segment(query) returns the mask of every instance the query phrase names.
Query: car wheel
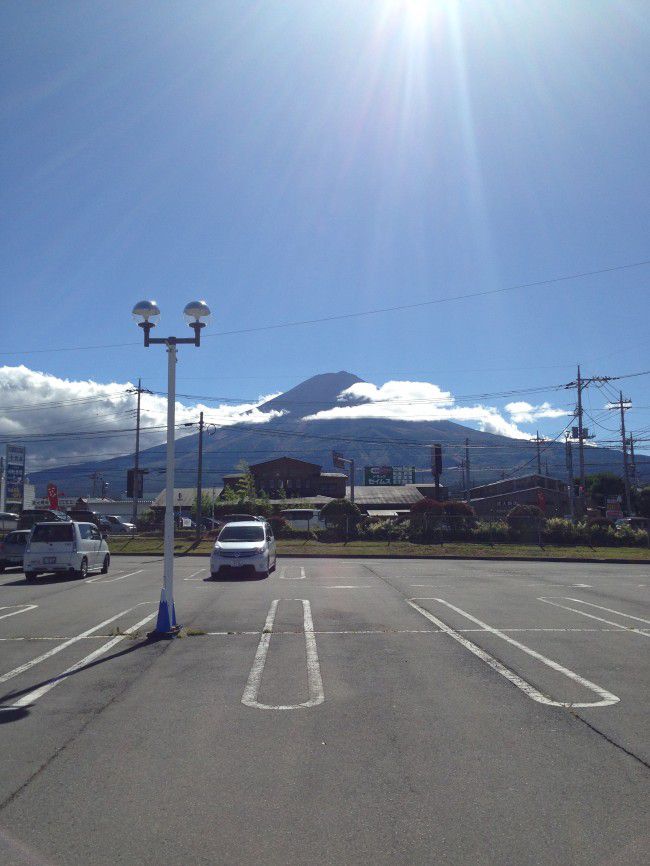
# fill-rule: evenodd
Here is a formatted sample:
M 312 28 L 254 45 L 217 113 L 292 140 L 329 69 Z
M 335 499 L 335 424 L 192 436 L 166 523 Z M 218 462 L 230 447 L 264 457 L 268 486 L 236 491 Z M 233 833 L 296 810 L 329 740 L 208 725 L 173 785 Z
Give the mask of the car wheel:
M 5 565 L 4 564 L 0 564 L 0 574 L 4 573 L 5 569 Z
M 215 580 L 217 579 L 219 575 L 219 571 L 211 571 L 211 579 Z
M 35 582 L 37 577 L 37 573 L 35 572 L 25 572 L 25 578 L 26 582 L 31 583 Z
M 80 579 L 86 579 L 88 572 L 88 565 L 87 561 L 84 557 L 81 562 L 80 569 L 76 573 L 76 577 Z
M 104 559 L 101 571 L 102 575 L 108 573 L 109 569 L 110 561 L 110 556 L 107 554 Z

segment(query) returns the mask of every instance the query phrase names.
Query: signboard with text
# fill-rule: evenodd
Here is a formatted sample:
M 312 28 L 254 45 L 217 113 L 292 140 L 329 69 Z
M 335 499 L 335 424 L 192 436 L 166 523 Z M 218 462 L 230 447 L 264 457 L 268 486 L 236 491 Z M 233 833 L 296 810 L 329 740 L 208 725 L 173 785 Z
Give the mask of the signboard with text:
M 5 470 L 5 509 L 11 511 L 19 511 L 23 509 L 24 493 L 25 457 L 26 447 L 8 444 L 6 445 Z
M 415 483 L 415 468 L 407 466 L 366 466 L 364 469 L 364 483 L 368 486 L 400 486 Z

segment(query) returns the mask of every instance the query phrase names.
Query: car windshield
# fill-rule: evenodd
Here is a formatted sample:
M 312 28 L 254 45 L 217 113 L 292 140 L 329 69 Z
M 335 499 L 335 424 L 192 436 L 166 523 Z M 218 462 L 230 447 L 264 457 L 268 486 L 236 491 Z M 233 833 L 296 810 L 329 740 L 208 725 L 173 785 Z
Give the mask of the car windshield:
M 219 542 L 252 542 L 264 540 L 264 531 L 262 526 L 239 526 L 234 525 L 224 527 L 219 536 Z
M 73 527 L 71 523 L 55 523 L 51 525 L 38 525 L 34 527 L 32 538 L 32 542 L 69 542 L 74 540 Z

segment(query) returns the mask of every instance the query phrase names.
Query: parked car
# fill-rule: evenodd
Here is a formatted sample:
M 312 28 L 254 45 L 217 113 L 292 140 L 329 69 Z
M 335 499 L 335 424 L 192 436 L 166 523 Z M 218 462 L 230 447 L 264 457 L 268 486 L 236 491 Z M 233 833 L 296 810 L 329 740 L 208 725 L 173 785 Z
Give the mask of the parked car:
M 615 521 L 615 525 L 617 528 L 621 526 L 628 526 L 635 530 L 648 530 L 650 523 L 649 519 L 641 517 L 628 517 L 624 518 L 620 518 Z
M 26 544 L 32 530 L 18 530 L 9 533 L 0 544 L 0 574 L 8 567 L 22 566 Z
M 99 529 L 101 525 L 101 515 L 98 513 L 89 509 L 77 508 L 72 508 L 67 511 L 67 514 L 70 519 L 77 522 L 92 523 Z
M 134 533 L 136 528 L 134 524 L 123 520 L 122 518 L 116 515 L 100 515 L 100 529 L 108 533 L 119 534 L 130 534 Z
M 85 578 L 91 570 L 97 570 L 104 574 L 108 572 L 110 564 L 110 552 L 106 541 L 95 524 L 88 522 L 69 521 L 38 523 L 33 527 L 25 549 L 23 565 L 26 580 L 31 583 L 42 573 L 63 573 L 72 574 L 79 578 Z
M 17 529 L 31 529 L 36 523 L 49 521 L 54 522 L 69 522 L 70 518 L 66 513 L 53 509 L 24 509 L 21 513 L 18 522 Z
M 19 518 L 18 514 L 10 512 L 0 512 L 0 531 L 4 531 L 13 530 L 17 528 Z
M 213 531 L 219 530 L 224 524 L 224 520 L 219 520 L 208 517 L 203 517 L 201 521 L 201 525 L 204 530 Z
M 222 569 L 245 568 L 252 569 L 263 577 L 267 577 L 276 565 L 276 544 L 271 527 L 267 522 L 250 519 L 242 522 L 230 522 L 225 525 L 218 536 L 211 555 L 210 564 L 211 577 L 216 578 Z

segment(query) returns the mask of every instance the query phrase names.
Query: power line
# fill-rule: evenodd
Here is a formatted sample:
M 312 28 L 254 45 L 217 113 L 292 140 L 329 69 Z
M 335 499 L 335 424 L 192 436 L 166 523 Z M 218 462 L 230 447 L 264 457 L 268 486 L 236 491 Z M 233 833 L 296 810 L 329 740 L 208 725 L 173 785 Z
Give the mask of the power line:
M 237 335 L 315 324 L 320 324 L 332 321 L 343 320 L 419 308 L 457 301 L 490 296 L 503 293 L 556 284 L 569 281 L 642 267 L 650 265 L 650 259 L 620 265 L 507 286 L 494 289 L 455 295 L 393 306 L 274 324 L 219 332 L 206 332 L 203 337 L 213 337 Z M 15 356 L 41 354 L 71 351 L 123 348 L 142 345 L 134 341 L 125 343 L 88 345 L 84 346 L 68 346 L 43 349 L 17 350 L 0 352 L 1 356 Z

